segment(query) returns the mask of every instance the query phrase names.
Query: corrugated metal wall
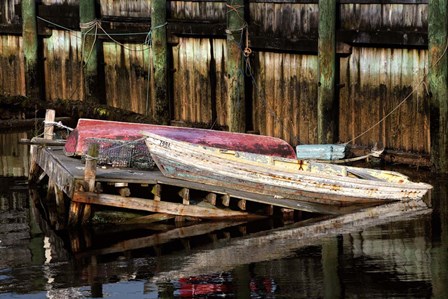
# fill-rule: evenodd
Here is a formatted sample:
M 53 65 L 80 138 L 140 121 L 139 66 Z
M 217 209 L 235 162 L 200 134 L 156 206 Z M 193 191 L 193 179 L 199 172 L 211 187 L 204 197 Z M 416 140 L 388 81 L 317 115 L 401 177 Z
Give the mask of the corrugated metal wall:
M 265 38 L 267 49 L 254 47 L 253 53 L 241 71 L 247 73 L 248 64 L 253 78 L 248 78 L 249 85 L 248 113 L 252 123 L 248 125 L 248 129 L 283 138 L 293 144 L 317 142 L 317 111 L 318 65 L 316 53 L 301 52 L 292 50 L 269 52 L 269 43 L 275 44 L 280 40 L 316 43 L 319 11 L 317 3 L 268 1 L 249 2 L 249 46 L 253 48 L 253 39 Z M 403 32 L 402 39 L 406 40 L 406 32 L 427 32 L 428 4 L 339 4 L 338 30 L 351 33 L 362 32 L 350 42 L 351 51 L 338 56 L 340 68 L 339 77 L 339 137 L 341 142 L 346 142 L 363 133 L 398 105 L 423 78 L 428 61 L 427 51 L 420 48 L 391 47 L 375 44 L 366 47 L 363 32 L 381 37 L 383 32 Z M 224 33 L 210 35 L 203 27 L 225 24 L 228 8 L 225 2 L 196 0 L 192 1 L 168 1 L 169 30 L 187 25 L 200 33 L 170 36 L 172 64 L 170 71 L 173 120 L 212 126 L 227 126 L 226 53 L 226 42 Z M 141 44 L 117 44 L 102 37 L 103 46 L 106 101 L 109 105 L 145 114 L 151 109 L 150 71 L 152 54 Z M 429 153 L 429 121 L 428 98 L 421 84 L 417 92 L 384 122 L 357 139 L 355 144 L 368 145 L 381 141 L 386 147 Z M 50 37 L 44 38 L 45 74 L 46 99 L 83 99 L 80 34 L 52 29 Z M 0 36 L 0 88 L 1 94 L 24 95 L 24 70 L 21 52 L 21 37 Z M 130 25 L 133 17 L 142 24 L 142 18 L 150 20 L 150 0 L 120 1 L 100 0 L 101 15 L 113 20 L 122 16 Z M 20 0 L 10 0 L 0 4 L 2 11 L 10 11 Z M 78 4 L 80 1 L 44 0 L 43 4 Z M 8 18 L 13 19 L 16 13 L 8 13 Z M 10 73 L 21 74 L 13 78 Z

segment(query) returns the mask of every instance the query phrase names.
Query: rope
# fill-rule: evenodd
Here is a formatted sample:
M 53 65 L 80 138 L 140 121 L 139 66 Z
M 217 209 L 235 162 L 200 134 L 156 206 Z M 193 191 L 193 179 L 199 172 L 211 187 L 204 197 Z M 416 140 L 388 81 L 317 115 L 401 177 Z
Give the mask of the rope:
M 74 129 L 70 127 L 63 125 L 61 121 L 57 122 L 51 121 L 44 121 L 42 122 L 46 125 L 53 125 L 58 127 L 61 128 L 65 129 L 69 131 L 73 131 Z
M 100 158 L 92 156 L 87 154 L 85 154 L 84 157 L 86 161 L 98 160 Z
M 114 36 L 127 36 L 142 35 L 146 35 L 149 33 L 145 32 L 128 32 L 126 33 L 98 33 L 97 36 L 109 36 L 107 35 Z M 64 30 L 69 31 L 75 33 L 79 33 L 79 31 L 74 30 L 64 26 L 58 24 L 46 19 L 39 16 L 36 16 L 36 18 L 47 23 Z M 90 35 L 94 35 L 92 34 L 87 34 Z
M 82 67 L 85 67 L 91 56 L 93 52 L 98 36 L 106 36 L 112 41 L 127 50 L 137 52 L 143 52 L 148 50 L 151 48 L 152 38 L 152 31 L 162 28 L 168 24 L 167 22 L 154 27 L 148 32 L 117 33 L 109 33 L 103 28 L 100 20 L 96 19 L 89 22 L 84 23 L 80 23 L 80 27 L 81 31 L 81 37 L 77 36 L 79 32 L 58 24 L 38 16 L 37 17 L 38 19 L 43 21 L 56 27 L 67 31 L 71 33 L 76 33 L 76 37 L 82 40 L 82 45 L 81 54 L 83 55 L 84 51 L 84 47 L 87 36 L 94 36 L 94 40 L 87 56 L 85 63 Z M 143 45 L 147 46 L 141 49 L 137 49 L 129 47 L 113 38 L 113 36 L 123 36 L 142 35 L 146 35 Z M 146 97 L 146 105 L 145 109 L 147 115 L 149 111 L 149 101 L 150 79 L 149 75 L 150 73 L 151 61 L 152 60 L 148 59 L 148 75 Z M 72 93 L 71 98 L 72 98 L 79 88 L 76 88 Z M 95 31 L 92 33 L 93 29 Z M 101 34 L 99 30 L 102 32 Z
M 350 143 L 364 135 L 383 122 L 391 115 L 397 110 L 416 92 L 418 87 L 423 84 L 426 89 L 426 85 L 425 82 L 428 75 L 428 73 L 424 73 L 422 80 L 414 86 L 410 92 L 401 102 L 382 118 L 376 123 L 362 133 L 356 136 L 344 144 L 346 145 Z M 432 68 L 436 66 L 446 54 L 448 49 L 448 39 L 447 39 L 444 50 L 440 56 L 433 64 L 431 67 Z
M 326 160 L 319 160 L 319 162 L 323 163 L 340 164 L 349 163 L 362 160 L 367 159 L 370 157 L 374 157 L 379 158 L 382 153 L 383 153 L 384 149 L 380 150 L 373 150 L 368 154 L 365 155 L 352 158 L 335 160 L 328 161 Z

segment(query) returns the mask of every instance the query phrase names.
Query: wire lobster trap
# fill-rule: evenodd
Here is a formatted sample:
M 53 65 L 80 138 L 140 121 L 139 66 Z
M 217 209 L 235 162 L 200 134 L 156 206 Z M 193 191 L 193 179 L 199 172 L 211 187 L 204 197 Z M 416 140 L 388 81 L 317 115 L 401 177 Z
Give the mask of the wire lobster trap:
M 152 170 L 156 169 L 156 165 L 150 154 L 146 145 L 144 139 L 130 140 L 121 140 L 102 138 L 95 138 L 86 138 L 86 147 L 87 149 L 91 143 L 99 144 L 99 151 L 97 161 L 98 165 L 115 167 L 118 168 L 133 168 L 143 170 Z M 85 155 L 82 156 L 83 160 L 85 160 Z

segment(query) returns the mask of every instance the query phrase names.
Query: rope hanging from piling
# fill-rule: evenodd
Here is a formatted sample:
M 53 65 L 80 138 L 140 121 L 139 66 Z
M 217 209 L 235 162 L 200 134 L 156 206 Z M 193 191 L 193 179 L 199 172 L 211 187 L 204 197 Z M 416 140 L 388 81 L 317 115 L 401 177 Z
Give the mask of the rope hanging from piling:
M 85 61 L 88 62 L 93 51 L 97 40 L 98 36 L 107 36 L 111 41 L 127 50 L 137 52 L 142 52 L 147 51 L 151 48 L 152 40 L 152 31 L 165 27 L 169 24 L 166 22 L 157 26 L 156 26 L 147 32 L 114 33 L 109 33 L 102 27 L 102 23 L 100 19 L 95 19 L 89 22 L 79 24 L 81 30 L 83 30 L 86 32 L 81 32 L 81 37 L 78 36 L 79 31 L 76 31 L 50 21 L 44 18 L 37 16 L 38 19 L 61 29 L 77 34 L 76 37 L 82 39 L 82 47 L 84 46 L 86 37 L 93 35 L 94 37 L 94 41 Z M 129 47 L 113 38 L 113 36 L 132 36 L 135 35 L 146 35 L 144 43 L 143 42 L 144 47 L 141 49 L 137 49 Z M 149 99 L 150 81 L 149 76 L 151 65 L 151 61 L 152 60 L 148 59 L 148 75 L 146 97 L 146 113 L 148 113 L 149 103 Z M 76 93 L 77 89 L 76 88 L 71 97 Z M 84 51 L 82 48 L 82 54 Z
M 414 86 L 410 92 L 401 102 L 382 118 L 376 123 L 366 130 L 360 134 L 356 136 L 350 140 L 342 144 L 346 145 L 352 142 L 361 137 L 383 122 L 391 115 L 403 105 L 417 90 L 417 89 L 420 85 L 424 85 L 426 92 L 428 93 L 427 89 L 426 84 L 425 82 L 428 74 L 429 73 L 425 72 L 421 81 L 420 81 Z M 448 37 L 446 40 L 445 47 L 442 53 L 438 59 L 434 62 L 432 66 L 430 66 L 431 68 L 436 66 L 446 54 L 448 49 Z

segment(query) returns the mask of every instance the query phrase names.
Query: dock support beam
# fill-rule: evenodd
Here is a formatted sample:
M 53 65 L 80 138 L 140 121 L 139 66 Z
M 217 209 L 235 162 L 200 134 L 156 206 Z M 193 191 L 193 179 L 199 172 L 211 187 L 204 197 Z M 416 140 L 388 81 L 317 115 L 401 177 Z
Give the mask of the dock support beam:
M 166 30 L 166 0 L 153 0 L 151 3 L 151 29 L 153 61 L 153 71 L 152 102 L 153 107 L 152 116 L 155 122 L 158 124 L 168 125 L 171 119 L 168 92 L 168 84 L 167 80 L 168 70 L 168 48 Z
M 226 72 L 228 99 L 228 112 L 227 119 L 229 131 L 234 132 L 245 132 L 246 128 L 245 109 L 246 104 L 245 99 L 244 73 L 243 64 L 243 48 L 244 34 L 247 29 L 244 17 L 244 0 L 227 0 L 228 9 L 227 14 L 227 46 L 226 50 L 227 54 L 226 61 Z
M 23 25 L 22 30 L 23 44 L 23 48 L 25 63 L 25 83 L 26 95 L 27 97 L 38 98 L 40 97 L 40 82 L 38 72 L 38 37 L 37 32 L 36 9 L 36 2 L 33 0 L 22 0 L 22 9 Z
M 430 92 L 431 96 L 430 101 L 430 117 L 431 161 L 434 165 L 435 171 L 443 173 L 448 173 L 448 55 L 446 51 L 448 40 L 448 0 L 429 0 L 428 25 L 429 49 L 429 68 L 428 79 Z
M 84 181 L 86 182 L 89 192 L 95 191 L 96 176 L 97 168 L 97 160 L 99 153 L 99 143 L 91 143 L 88 148 L 88 157 L 86 157 L 85 169 L 84 174 Z M 87 223 L 90 219 L 91 213 L 91 205 L 85 203 L 83 210 L 82 220 L 81 220 L 83 224 Z
M 318 32 L 319 36 L 318 41 L 318 74 L 319 78 L 318 85 L 318 109 L 317 113 L 318 121 L 318 143 L 322 144 L 335 142 L 335 136 L 337 123 L 336 118 L 336 97 L 335 88 L 336 66 L 336 47 L 335 40 L 336 18 L 336 1 L 319 0 L 319 21 Z
M 85 99 L 98 103 L 99 103 L 99 92 L 98 88 L 99 84 L 98 75 L 98 47 L 96 43 L 98 39 L 95 35 L 96 24 L 92 23 L 96 20 L 95 0 L 80 0 L 79 7 L 80 24 L 82 39 L 82 56 L 84 71 L 84 83 Z

